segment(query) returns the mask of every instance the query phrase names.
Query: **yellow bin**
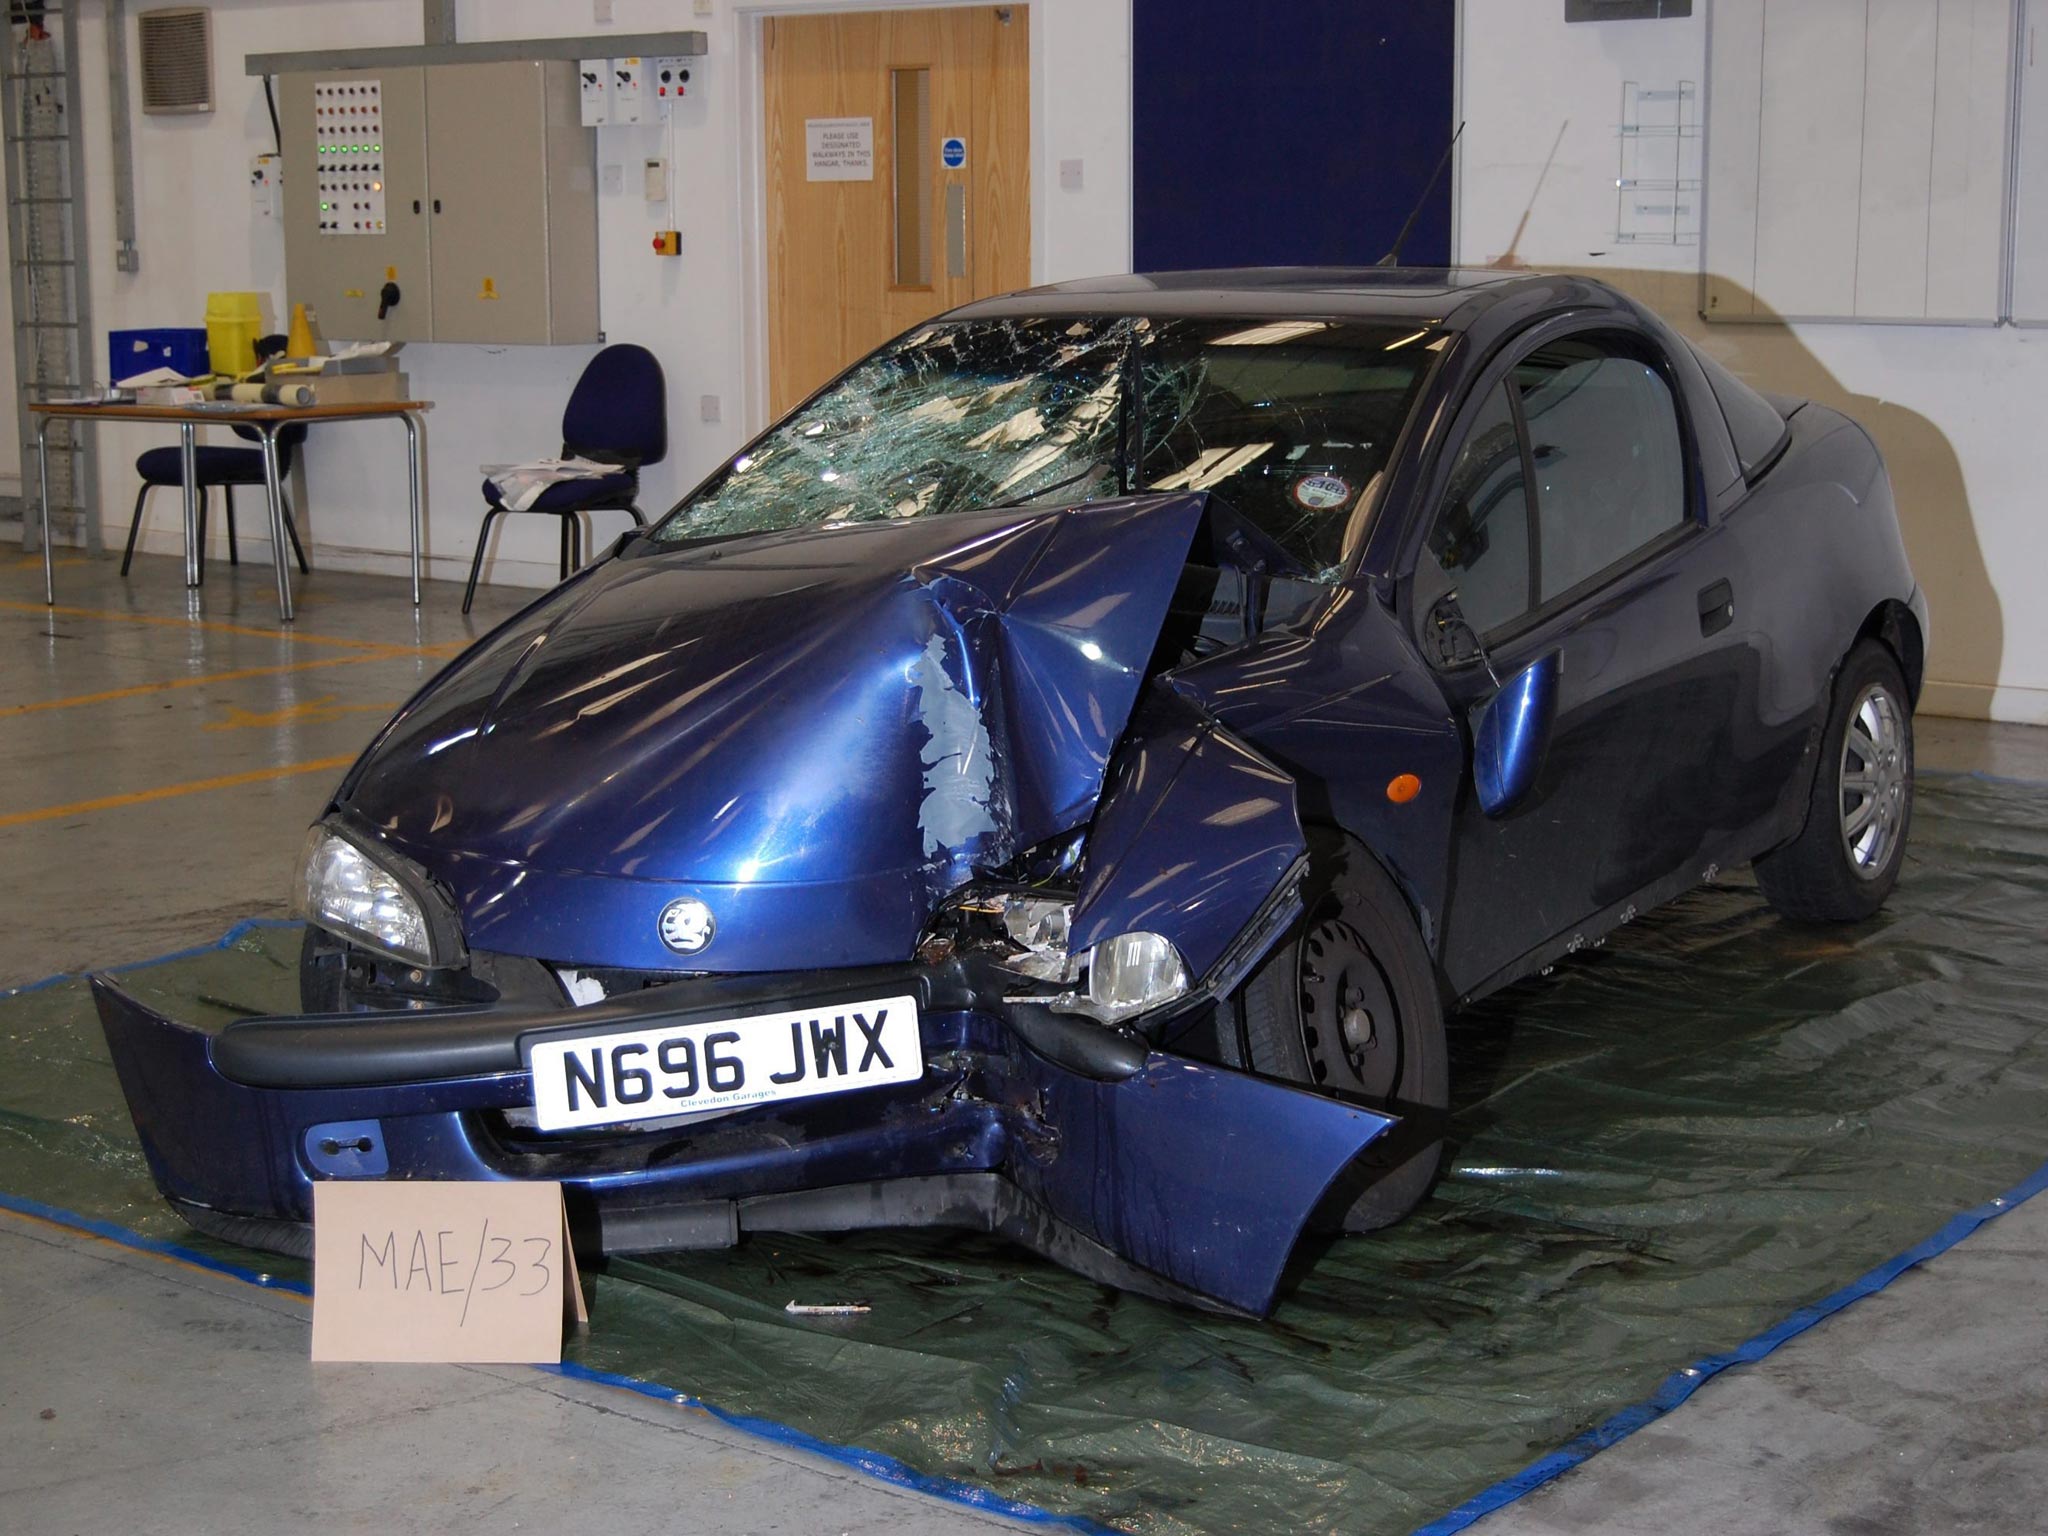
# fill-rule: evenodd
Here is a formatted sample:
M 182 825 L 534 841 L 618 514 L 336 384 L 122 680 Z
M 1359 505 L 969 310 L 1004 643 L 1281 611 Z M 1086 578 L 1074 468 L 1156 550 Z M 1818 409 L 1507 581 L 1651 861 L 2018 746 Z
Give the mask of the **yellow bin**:
M 256 369 L 255 341 L 264 334 L 260 294 L 252 292 L 213 292 L 208 295 L 205 323 L 212 370 L 219 375 L 240 376 Z

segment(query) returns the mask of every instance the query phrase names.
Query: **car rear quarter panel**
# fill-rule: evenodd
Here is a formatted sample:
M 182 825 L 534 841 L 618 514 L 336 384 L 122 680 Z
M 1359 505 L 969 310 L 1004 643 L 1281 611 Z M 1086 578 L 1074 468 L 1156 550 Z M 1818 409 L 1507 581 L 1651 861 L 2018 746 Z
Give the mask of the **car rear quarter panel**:
M 1898 524 L 1892 489 L 1880 455 L 1867 433 L 1855 422 L 1823 406 L 1807 405 L 1791 416 L 1792 441 L 1771 469 L 1722 516 L 1736 564 L 1731 574 L 1738 606 L 1747 601 L 1766 650 L 1760 671 L 1766 711 L 1781 717 L 1804 712 L 1817 732 L 1825 717 L 1833 675 L 1848 652 L 1886 605 L 1907 606 L 1915 598 L 1915 586 Z M 1811 764 L 1793 799 L 1803 806 Z M 1915 657 L 1900 658 L 1910 669 Z

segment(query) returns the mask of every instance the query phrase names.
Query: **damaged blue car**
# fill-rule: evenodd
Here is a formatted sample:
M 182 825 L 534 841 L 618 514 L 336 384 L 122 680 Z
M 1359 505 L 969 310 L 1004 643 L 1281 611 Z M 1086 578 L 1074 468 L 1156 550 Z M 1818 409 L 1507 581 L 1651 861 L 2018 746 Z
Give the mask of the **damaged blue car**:
M 750 1233 L 945 1224 L 1001 1234 L 1118 1287 L 1262 1316 L 1305 1228 L 1384 1226 L 1425 1200 L 1444 1154 L 1447 1012 L 1535 971 L 1741 862 L 1788 918 L 1840 922 L 1873 914 L 1898 876 L 1912 808 L 1912 719 L 1928 634 L 1879 455 L 1863 429 L 1826 407 L 1754 393 L 1626 297 L 1584 278 L 1380 269 L 1188 274 L 1059 285 L 974 304 L 883 345 L 749 445 L 670 512 L 474 645 L 400 710 L 349 771 L 307 839 L 297 881 L 305 1012 L 199 1031 L 96 979 L 112 1056 L 162 1193 L 202 1231 L 303 1254 L 316 1180 L 558 1179 L 579 1245 L 604 1253 L 726 1246 Z

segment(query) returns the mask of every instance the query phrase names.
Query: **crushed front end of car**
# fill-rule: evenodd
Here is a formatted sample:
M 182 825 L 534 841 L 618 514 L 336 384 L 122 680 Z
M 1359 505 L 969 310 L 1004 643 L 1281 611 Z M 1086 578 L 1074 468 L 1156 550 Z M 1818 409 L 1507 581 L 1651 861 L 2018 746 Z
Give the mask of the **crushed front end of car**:
M 245 1019 L 210 1035 L 175 1021 L 100 977 L 94 989 L 117 1070 L 160 1188 L 195 1227 L 241 1242 L 305 1252 L 314 1181 L 351 1178 L 560 1180 L 580 1242 L 608 1253 L 725 1245 L 747 1231 L 948 1224 L 998 1233 L 1123 1288 L 1259 1316 L 1269 1309 L 1298 1235 L 1360 1152 L 1396 1123 L 1376 1110 L 1258 1078 L 1184 1049 L 1298 914 L 1306 847 L 1292 779 L 1158 673 L 1192 562 L 1210 575 L 1195 622 L 1244 622 L 1225 594 L 1245 531 L 1221 501 L 1187 492 L 755 535 L 639 550 L 591 568 L 482 641 L 400 711 L 350 772 L 306 845 L 297 900 L 308 920 L 307 1015 Z

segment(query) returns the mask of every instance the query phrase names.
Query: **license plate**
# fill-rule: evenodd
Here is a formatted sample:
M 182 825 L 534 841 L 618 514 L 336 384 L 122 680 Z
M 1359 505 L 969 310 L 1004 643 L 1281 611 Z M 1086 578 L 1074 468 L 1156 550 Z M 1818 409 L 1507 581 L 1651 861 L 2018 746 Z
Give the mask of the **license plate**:
M 923 1065 L 916 999 L 900 996 L 766 1013 L 731 1019 L 535 1041 L 527 1048 L 537 1126 L 543 1130 L 581 1129 L 837 1093 L 919 1080 Z

